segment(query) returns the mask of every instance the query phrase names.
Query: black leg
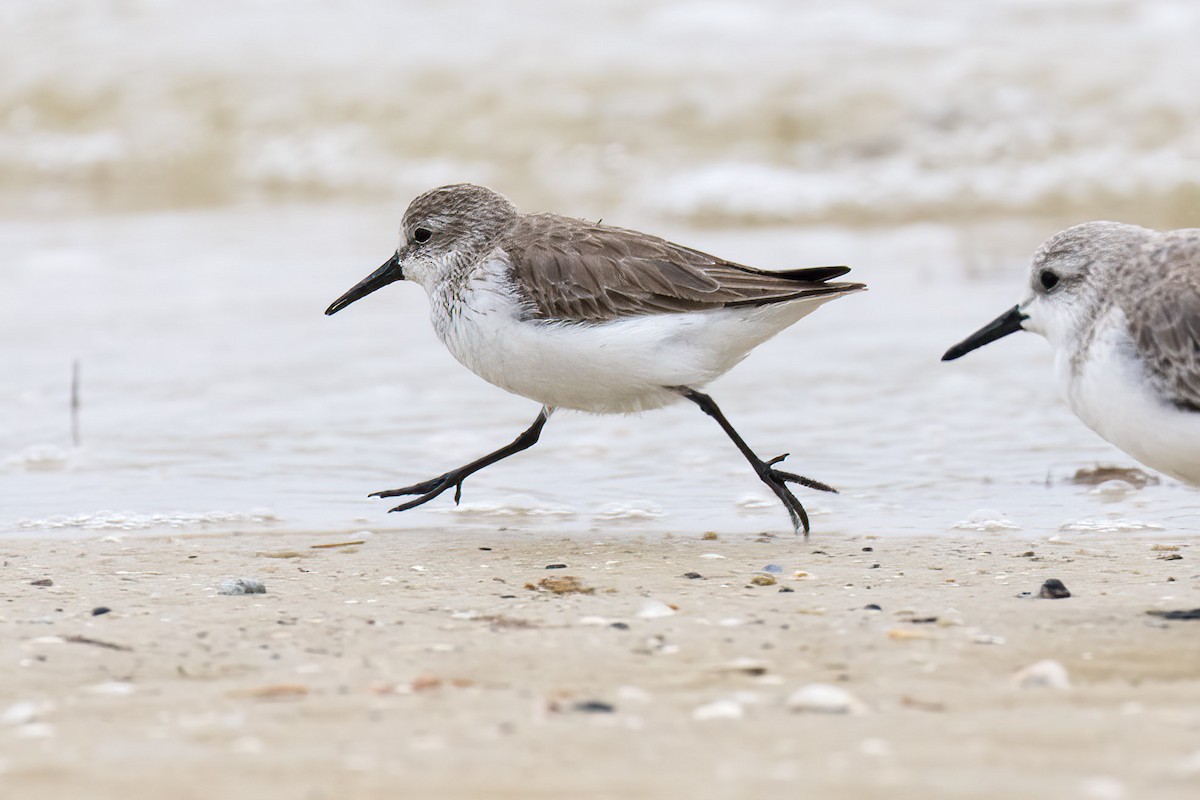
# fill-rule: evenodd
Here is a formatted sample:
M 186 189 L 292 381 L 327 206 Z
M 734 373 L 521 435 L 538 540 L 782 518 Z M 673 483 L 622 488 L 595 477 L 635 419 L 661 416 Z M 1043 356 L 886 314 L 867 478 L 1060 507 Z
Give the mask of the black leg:
M 472 474 L 511 455 L 529 448 L 537 442 L 541 432 L 553 410 L 544 406 L 532 425 L 509 444 L 464 466 L 427 481 L 398 489 L 376 492 L 368 496 L 383 498 L 415 494 L 420 496 L 390 510 L 394 512 L 403 511 L 423 504 L 433 499 L 451 487 L 455 487 L 455 504 L 460 501 L 463 481 Z
M 672 387 L 684 397 L 692 401 L 717 422 L 752 466 L 761 480 L 775 493 L 785 507 L 797 533 L 802 528 L 806 539 L 810 529 L 808 516 L 802 505 L 785 484 L 791 482 L 816 490 L 836 493 L 837 490 L 823 483 L 788 472 L 774 469 L 774 465 L 784 460 L 789 454 L 784 454 L 764 462 L 749 447 L 728 421 L 711 397 L 687 387 Z

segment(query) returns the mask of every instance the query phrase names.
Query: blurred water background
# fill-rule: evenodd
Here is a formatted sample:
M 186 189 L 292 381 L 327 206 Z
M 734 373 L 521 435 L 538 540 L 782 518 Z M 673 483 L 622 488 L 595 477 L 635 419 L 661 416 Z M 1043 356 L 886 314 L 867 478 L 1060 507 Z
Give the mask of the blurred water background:
M 460 509 L 447 497 L 399 516 L 365 494 L 431 477 L 508 441 L 534 418 L 535 405 L 491 387 L 458 366 L 431 334 L 420 288 L 398 284 L 328 320 L 323 307 L 389 256 L 404 205 L 418 192 L 449 181 L 481 182 L 506 193 L 524 210 L 552 210 L 658 233 L 734 260 L 770 268 L 846 262 L 872 291 L 829 305 L 760 349 L 710 391 L 760 454 L 792 451 L 791 468 L 842 487 L 842 496 L 804 495 L 818 535 L 1009 530 L 1034 537 L 1100 531 L 1191 533 L 1198 495 L 1168 480 L 1138 491 L 1100 491 L 1068 480 L 1080 466 L 1134 464 L 1072 417 L 1051 383 L 1049 347 L 1032 335 L 1013 337 L 948 366 L 937 361 L 944 349 L 1018 300 L 1029 255 L 1050 233 L 1075 222 L 1106 217 L 1163 228 L 1200 225 L 1200 6 L 1188 0 L 855 0 L 843 2 L 441 2 L 222 0 L 5 0 L 0 22 L 0 532 L 287 530 L 404 531 L 477 527 L 555 535 L 787 531 L 787 518 L 709 418 L 683 406 L 639 417 L 556 416 L 537 448 L 469 479 Z M 69 397 L 73 361 L 81 363 L 81 446 L 72 445 Z

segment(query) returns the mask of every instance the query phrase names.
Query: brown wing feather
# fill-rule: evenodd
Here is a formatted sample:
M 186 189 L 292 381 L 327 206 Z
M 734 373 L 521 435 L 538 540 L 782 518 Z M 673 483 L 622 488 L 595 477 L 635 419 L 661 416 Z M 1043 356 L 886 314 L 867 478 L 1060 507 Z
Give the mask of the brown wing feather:
M 676 313 L 738 305 L 773 303 L 810 296 L 846 293 L 863 288 L 861 284 L 824 282 L 849 272 L 849 267 L 820 267 L 772 272 L 737 264 L 639 232 L 547 214 L 523 216 L 502 244 L 512 261 L 514 279 L 530 303 L 533 318 L 594 322 L 650 313 Z
M 1157 280 L 1131 296 L 1123 305 L 1138 352 L 1147 363 L 1150 373 L 1174 405 L 1200 412 L 1200 231 L 1188 231 L 1192 235 L 1167 234 L 1163 245 L 1150 254 L 1152 265 L 1150 274 L 1161 276 L 1171 275 L 1171 281 Z

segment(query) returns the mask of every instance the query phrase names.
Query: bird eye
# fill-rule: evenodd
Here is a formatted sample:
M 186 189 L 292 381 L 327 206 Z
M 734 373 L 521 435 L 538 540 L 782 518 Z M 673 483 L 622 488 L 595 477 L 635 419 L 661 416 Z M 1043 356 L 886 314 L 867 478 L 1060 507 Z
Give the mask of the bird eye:
M 1050 270 L 1043 270 L 1040 274 L 1039 278 L 1044 290 L 1049 291 L 1053 289 L 1058 284 L 1060 279 L 1057 274 Z
M 426 228 L 416 228 L 413 233 L 413 239 L 418 243 L 423 243 L 428 241 L 432 237 L 432 232 Z

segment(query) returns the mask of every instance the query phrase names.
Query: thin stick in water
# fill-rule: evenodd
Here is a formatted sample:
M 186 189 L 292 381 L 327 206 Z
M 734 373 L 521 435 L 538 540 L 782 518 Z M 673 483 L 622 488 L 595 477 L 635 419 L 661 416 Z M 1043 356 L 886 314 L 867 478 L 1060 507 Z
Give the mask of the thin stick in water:
M 71 418 L 72 440 L 74 447 L 80 447 L 80 426 L 79 422 L 80 400 L 80 362 L 78 358 L 73 361 L 71 392 Z

